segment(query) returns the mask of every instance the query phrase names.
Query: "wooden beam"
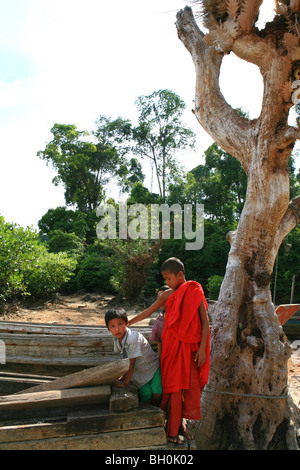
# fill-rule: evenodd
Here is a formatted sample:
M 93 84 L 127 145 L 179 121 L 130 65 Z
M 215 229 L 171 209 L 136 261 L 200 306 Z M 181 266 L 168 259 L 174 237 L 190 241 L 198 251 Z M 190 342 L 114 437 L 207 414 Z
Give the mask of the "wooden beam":
M 165 413 L 160 408 L 149 405 L 123 413 L 110 412 L 109 410 L 92 410 L 88 411 L 81 410 L 68 413 L 67 420 L 67 430 L 68 434 L 83 434 L 102 431 L 104 432 L 135 429 L 150 428 L 164 426 L 165 418 Z
M 61 423 L 49 423 L 51 422 L 41 423 L 22 424 L 7 426 L 0 426 L 0 450 L 2 444 L 11 442 L 15 442 L 31 440 L 46 439 L 51 438 L 64 437 L 67 435 L 66 430 L 66 423 L 64 418 Z
M 98 409 L 108 409 L 108 403 L 99 404 L 95 404 L 83 404 L 68 406 L 57 406 L 49 407 L 45 406 L 39 407 L 31 407 L 13 410 L 1 410 L 0 415 L 0 426 L 14 426 L 35 424 L 39 422 L 57 422 L 66 419 L 66 417 L 70 411 L 81 411 L 93 409 L 96 407 Z
M 25 393 L 32 392 L 38 392 L 50 390 L 59 390 L 68 389 L 81 386 L 82 387 L 87 386 L 107 384 L 109 385 L 114 383 L 114 382 L 128 371 L 130 362 L 128 358 L 103 364 L 89 369 L 84 370 L 53 380 L 53 381 L 41 384 L 26 390 Z M 24 393 L 22 390 L 18 394 Z
M 106 385 L 102 385 L 94 387 L 88 387 L 75 389 L 46 391 L 16 395 L 4 396 L 0 397 L 0 414 L 2 410 L 14 410 L 28 408 L 45 407 L 66 406 L 70 406 L 82 404 L 99 403 L 108 402 L 111 394 L 110 386 Z
M 164 426 L 164 413 L 160 408 L 149 406 L 123 413 L 113 413 L 106 409 L 104 410 L 97 409 L 72 411 L 68 413 L 67 418 L 61 418 L 60 422 L 52 422 L 10 425 L 0 427 L 0 449 L 2 443 L 15 442 L 75 436 L 75 435 L 96 434 L 103 432 L 112 432 L 117 431 L 160 427 Z
M 3 443 L 0 444 L 0 450 L 121 450 L 131 448 L 136 448 L 163 445 L 167 442 L 165 431 L 163 427 L 152 428 L 124 431 L 112 432 L 103 432 L 95 434 L 45 439 Z
M 114 412 L 123 411 L 128 411 L 135 408 L 138 408 L 139 404 L 138 393 L 138 389 L 133 384 L 129 383 L 126 387 L 122 388 L 112 387 L 112 393 L 109 402 L 109 410 Z

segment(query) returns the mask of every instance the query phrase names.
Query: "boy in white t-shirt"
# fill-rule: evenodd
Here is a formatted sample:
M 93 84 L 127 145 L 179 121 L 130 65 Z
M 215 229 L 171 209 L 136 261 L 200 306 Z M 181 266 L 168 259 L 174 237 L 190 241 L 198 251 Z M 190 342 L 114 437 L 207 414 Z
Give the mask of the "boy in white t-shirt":
M 151 403 L 156 406 L 160 405 L 162 394 L 161 377 L 158 357 L 147 340 L 142 334 L 127 327 L 128 323 L 127 314 L 123 308 L 112 308 L 107 311 L 105 315 L 106 326 L 113 336 L 114 346 L 114 351 L 119 352 L 122 358 L 129 358 L 130 362 L 129 371 L 114 384 L 118 387 L 125 387 L 131 380 L 138 388 L 140 401 L 144 403 Z

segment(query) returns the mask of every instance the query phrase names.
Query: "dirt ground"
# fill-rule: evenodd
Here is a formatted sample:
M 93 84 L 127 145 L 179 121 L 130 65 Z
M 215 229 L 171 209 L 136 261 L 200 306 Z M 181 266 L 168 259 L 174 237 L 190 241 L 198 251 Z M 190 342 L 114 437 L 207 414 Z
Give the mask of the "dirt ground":
M 78 295 L 57 295 L 54 299 L 44 302 L 38 302 L 25 305 L 16 305 L 9 307 L 4 316 L 0 316 L 0 320 L 26 322 L 43 323 L 88 325 L 105 325 L 104 319 L 104 315 L 108 308 L 114 306 L 121 306 L 126 310 L 129 317 L 133 316 L 139 313 L 156 299 L 150 299 L 148 304 L 125 301 L 119 301 L 112 295 L 76 294 Z M 290 358 L 288 365 L 289 369 L 289 376 L 288 381 L 290 394 L 292 395 L 295 402 L 300 408 L 300 356 Z M 138 324 L 149 325 L 151 317 Z M 156 319 L 157 312 L 151 316 Z M 291 343 L 298 338 L 292 338 Z

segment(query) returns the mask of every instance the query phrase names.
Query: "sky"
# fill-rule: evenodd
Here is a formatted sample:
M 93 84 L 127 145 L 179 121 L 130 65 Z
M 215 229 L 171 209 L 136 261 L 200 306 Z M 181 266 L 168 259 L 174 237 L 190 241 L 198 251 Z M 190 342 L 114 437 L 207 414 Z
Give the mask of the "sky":
M 170 89 L 179 95 L 187 105 L 183 118 L 185 123 L 192 128 L 197 135 L 197 152 L 182 154 L 179 159 L 187 171 L 204 162 L 203 153 L 213 141 L 200 126 L 192 113 L 194 96 L 195 74 L 191 57 L 177 36 L 175 24 L 177 12 L 187 4 L 187 0 L 116 0 L 112 1 L 92 0 L 0 0 L 0 213 L 6 221 L 37 228 L 37 222 L 48 209 L 64 205 L 64 189 L 51 184 L 55 173 L 37 155 L 53 137 L 49 130 L 55 123 L 75 124 L 79 130 L 94 130 L 97 117 L 101 114 L 115 118 L 119 116 L 130 119 L 134 123 L 137 119 L 135 100 L 141 95 L 147 95 L 158 89 Z M 231 54 L 223 60 L 220 83 L 225 98 L 233 107 L 242 107 L 253 118 L 259 116 L 262 93 L 262 81 L 258 70 L 254 65 L 241 61 Z M 263 20 L 273 14 L 274 0 L 263 0 Z M 117 198 L 116 187 L 110 187 L 110 193 Z M 149 166 L 145 165 L 144 170 L 149 178 Z

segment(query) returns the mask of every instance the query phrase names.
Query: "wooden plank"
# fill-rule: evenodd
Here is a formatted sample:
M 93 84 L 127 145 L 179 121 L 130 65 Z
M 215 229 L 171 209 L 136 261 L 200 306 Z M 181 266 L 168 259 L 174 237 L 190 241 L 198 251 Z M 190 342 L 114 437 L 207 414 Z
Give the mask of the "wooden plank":
M 68 413 L 67 420 L 67 428 L 68 434 L 82 434 L 101 431 L 105 432 L 123 430 L 148 428 L 164 426 L 165 418 L 165 414 L 160 408 L 149 405 L 137 409 L 131 410 L 125 413 L 116 413 L 108 410 L 72 411 Z
M 112 335 L 106 331 L 96 335 L 85 336 L 77 335 L 49 335 L 37 334 L 33 335 L 23 334 L 19 334 L 13 335 L 9 333 L 0 333 L 0 339 L 5 343 L 6 349 L 10 348 L 13 350 L 25 352 L 31 347 L 32 352 L 36 352 L 40 355 L 43 348 L 47 348 L 47 352 L 50 351 L 57 352 L 57 348 L 66 349 L 69 353 L 72 349 L 80 351 L 80 350 L 86 348 L 96 348 L 98 353 L 107 350 L 113 350 L 113 344 Z
M 0 371 L 15 373 L 15 372 L 20 373 L 32 374 L 44 376 L 50 374 L 56 378 L 62 377 L 73 373 L 78 372 L 91 367 L 95 367 L 110 362 L 119 360 L 119 355 L 115 356 L 112 356 L 101 358 L 97 361 L 96 360 L 91 363 L 86 361 L 75 361 L 71 363 L 66 362 L 62 361 L 58 364 L 49 362 L 46 364 L 41 364 L 38 362 L 22 364 L 14 363 L 16 364 L 11 363 L 1 366 L 0 367 Z
M 7 372 L 1 371 L 0 374 L 0 378 L 16 379 L 25 380 L 31 379 L 36 380 L 46 380 L 50 381 L 55 379 L 57 377 L 53 376 L 47 375 L 40 376 L 42 375 L 30 374 L 23 373 Z
M 112 393 L 109 402 L 109 410 L 113 412 L 128 411 L 135 408 L 138 408 L 139 404 L 138 393 L 138 389 L 133 384 L 129 383 L 126 387 L 122 388 L 112 387 Z
M 103 326 L 93 325 L 59 324 L 38 323 L 30 322 L 20 322 L 0 321 L 0 332 L 14 334 L 38 334 L 53 335 L 51 334 L 60 335 L 93 335 L 97 334 L 107 328 Z
M 87 351 L 87 357 L 48 357 L 44 356 L 40 357 L 31 357 L 17 356 L 14 358 L 15 362 L 10 362 L 1 365 L 0 370 L 2 372 L 30 370 L 34 371 L 35 367 L 39 368 L 40 367 L 42 371 L 46 371 L 48 366 L 52 376 L 54 373 L 52 372 L 57 366 L 58 370 L 62 367 L 67 368 L 71 371 L 73 367 L 77 367 L 78 371 L 82 370 L 86 367 L 93 367 L 113 361 L 118 361 L 121 355 L 117 354 L 109 354 L 103 357 L 89 357 Z M 41 372 L 43 376 L 45 372 Z
M 110 432 L 85 435 L 80 435 L 67 437 L 35 440 L 24 441 L 4 443 L 0 443 L 0 450 L 121 450 L 131 448 L 138 448 L 157 445 L 164 445 L 167 441 L 164 427 L 151 428 L 125 431 Z
M 39 423 L 8 426 L 0 426 L 0 448 L 3 443 L 16 442 L 21 441 L 41 439 L 47 439 L 57 437 L 64 437 L 67 435 L 66 430 L 66 421 L 64 420 L 60 423 Z
M 164 415 L 163 411 L 155 407 L 146 407 L 125 413 L 112 413 L 107 410 L 100 410 L 98 409 L 73 411 L 69 413 L 67 419 L 63 419 L 59 422 L 51 423 L 51 422 L 28 424 L 27 425 L 21 424 L 9 426 L 0 426 L 0 443 L 3 443 L 62 437 L 89 434 L 96 434 L 100 432 L 110 432 L 124 430 L 160 427 L 164 426 Z
M 54 422 L 66 418 L 71 409 L 73 411 L 81 411 L 94 409 L 96 406 L 97 410 L 104 409 L 108 409 L 108 403 L 100 403 L 92 404 L 82 404 L 69 406 L 37 407 L 31 407 L 14 410 L 1 410 L 0 415 L 0 426 L 9 426 L 30 424 L 34 424 L 38 422 Z
M 74 389 L 47 391 L 31 393 L 26 393 L 18 395 L 2 396 L 0 398 L 0 414 L 2 410 L 14 410 L 28 408 L 62 406 L 69 406 L 82 404 L 99 403 L 108 402 L 111 394 L 110 386 L 106 385 L 101 385 L 94 387 L 89 387 Z
M 72 365 L 63 363 L 59 365 L 51 364 L 46 364 L 46 365 L 35 363 L 28 363 L 24 364 L 18 363 L 8 363 L 10 364 L 0 365 L 0 372 L 19 373 L 33 374 L 42 376 L 50 374 L 56 378 L 80 371 L 84 369 L 92 366 L 84 364 L 78 365 Z M 93 366 L 99 365 L 115 358 L 106 358 L 99 360 L 97 364 L 93 364 Z
M 112 384 L 120 377 L 128 371 L 130 362 L 129 359 L 121 359 L 117 361 L 110 362 L 88 369 L 53 380 L 53 381 L 41 384 L 26 390 L 26 393 L 31 392 L 37 392 L 51 390 L 60 390 L 78 387 L 107 384 Z M 23 393 L 22 391 L 17 393 Z
M 105 333 L 109 334 L 107 330 L 106 326 L 82 324 L 56 324 L 27 322 L 0 321 L 0 333 L 21 334 L 27 334 L 62 335 L 84 335 L 91 336 Z M 135 325 L 131 328 L 139 331 L 145 336 L 150 336 L 152 327 Z

